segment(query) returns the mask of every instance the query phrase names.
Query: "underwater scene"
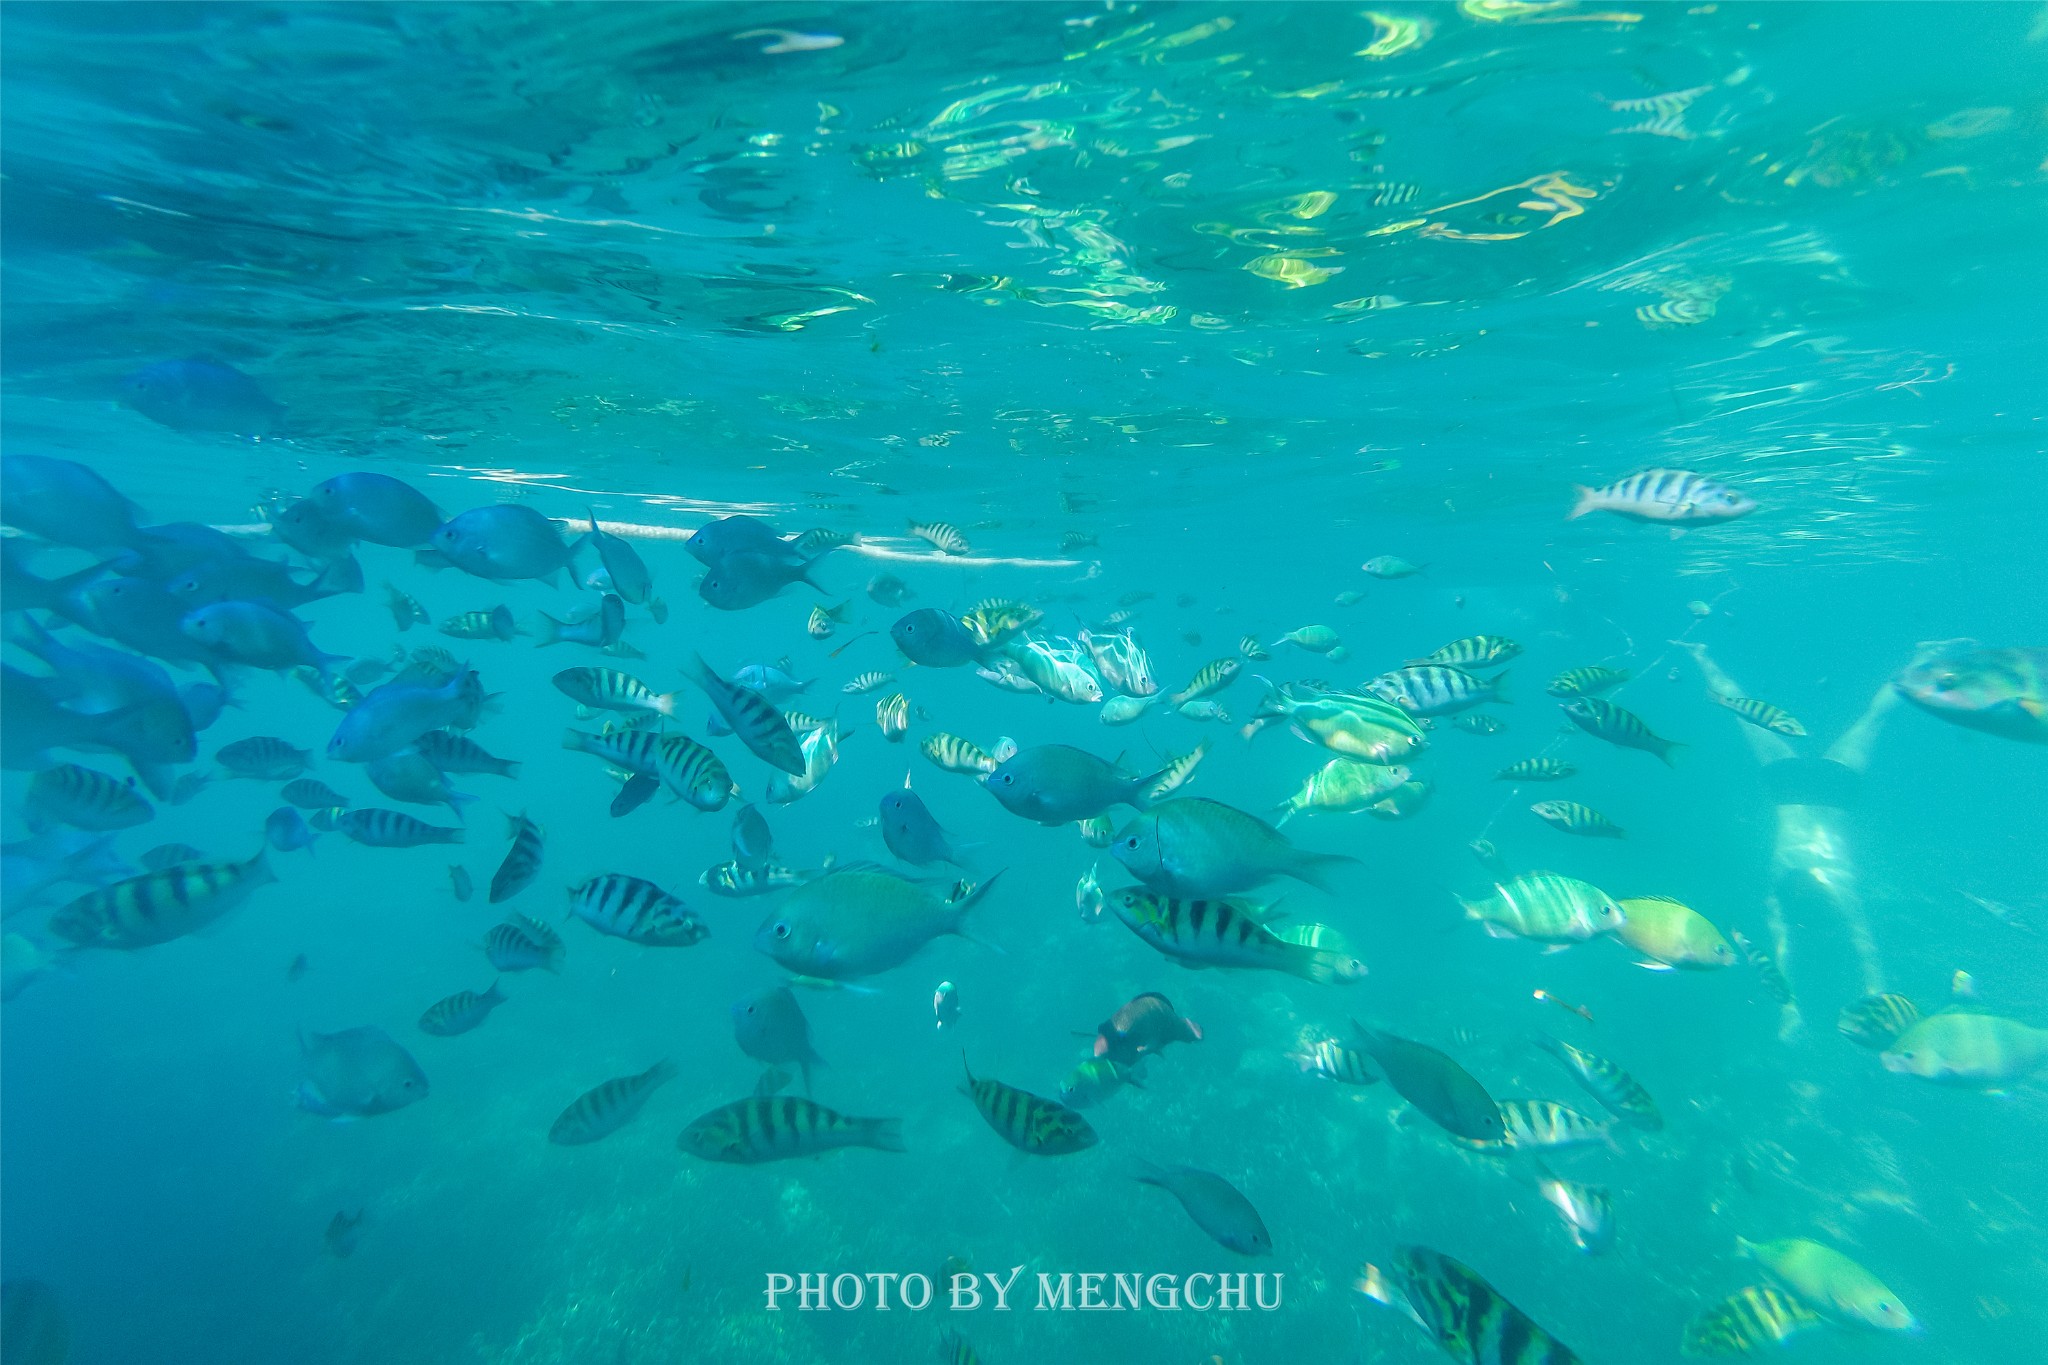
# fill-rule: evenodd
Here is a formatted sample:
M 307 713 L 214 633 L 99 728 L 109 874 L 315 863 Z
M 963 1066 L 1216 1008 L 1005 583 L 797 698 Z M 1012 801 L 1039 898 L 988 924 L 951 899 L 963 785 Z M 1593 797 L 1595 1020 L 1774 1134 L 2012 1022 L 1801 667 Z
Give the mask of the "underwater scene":
M 4 974 L 0 1027 L 0 1364 L 1269 1365 L 1650 1365 L 1691 1360 L 1926 1365 L 2038 1360 L 2048 1329 L 2048 384 L 2048 9 L 2039 4 L 1073 3 L 1023 4 L 10 4 L 0 11 L 0 558 Z

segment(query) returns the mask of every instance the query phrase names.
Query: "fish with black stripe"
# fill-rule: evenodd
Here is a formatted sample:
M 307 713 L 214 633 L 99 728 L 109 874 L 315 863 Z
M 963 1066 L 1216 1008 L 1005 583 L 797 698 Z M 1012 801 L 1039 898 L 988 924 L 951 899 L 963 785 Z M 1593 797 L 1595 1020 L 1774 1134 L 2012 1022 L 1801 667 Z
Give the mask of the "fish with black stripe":
M 1554 781 L 1570 777 L 1577 772 L 1575 765 L 1563 760 L 1539 756 L 1514 763 L 1496 773 L 1495 780 L 1521 781 Z
M 420 734 L 412 746 L 438 770 L 445 774 L 485 774 L 514 779 L 518 777 L 521 765 L 518 761 L 503 759 L 491 754 L 475 741 L 451 730 L 435 729 Z
M 1863 997 L 1842 1009 L 1837 1020 L 1838 1032 L 1855 1044 L 1880 1052 L 1886 1050 L 1892 1041 L 1919 1022 L 1922 1016 L 1916 1004 L 1908 998 L 1895 993 L 1879 993 Z
M 736 788 L 730 774 L 714 752 L 686 735 L 627 729 L 597 735 L 572 729 L 564 733 L 563 748 L 588 753 L 630 774 L 658 780 L 662 786 L 697 809 L 708 812 L 724 808 Z
M 1027 1155 L 1054 1156 L 1074 1153 L 1095 1145 L 1099 1138 L 1082 1114 L 1062 1104 L 988 1078 L 975 1078 L 962 1055 L 967 1080 L 961 1089 L 971 1099 L 987 1123 L 1006 1142 Z
M 889 1152 L 904 1152 L 899 1119 L 850 1117 L 807 1099 L 791 1096 L 745 1098 L 712 1110 L 690 1123 L 677 1138 L 678 1149 L 703 1159 L 734 1164 L 756 1164 L 815 1155 L 844 1147 L 866 1147 Z
M 1536 802 L 1529 807 L 1531 812 L 1554 828 L 1570 834 L 1591 837 L 1623 838 L 1627 836 L 1624 829 L 1600 812 L 1577 802 L 1560 799 Z
M 244 862 L 187 862 L 122 880 L 82 895 L 50 915 L 48 931 L 80 947 L 131 950 L 157 945 L 194 933 L 237 907 L 258 888 L 276 881 L 263 849 Z
M 663 1060 L 643 1072 L 609 1079 L 580 1096 L 565 1109 L 552 1125 L 548 1135 L 549 1142 L 556 1145 L 583 1145 L 602 1140 L 632 1121 L 659 1087 L 678 1073 L 671 1062 Z
M 1620 670 L 1597 666 L 1584 666 L 1563 672 L 1554 677 L 1546 687 L 1547 694 L 1560 699 L 1594 696 L 1618 686 L 1631 676 L 1628 670 Z
M 503 973 L 539 969 L 557 973 L 566 949 L 561 937 L 549 926 L 528 916 L 516 913 L 486 931 L 483 941 L 484 954 L 492 966 Z
M 1710 693 L 1712 700 L 1732 712 L 1745 722 L 1770 732 L 1793 737 L 1804 737 L 1809 733 L 1801 722 L 1781 708 L 1761 700 Z
M 1577 501 L 1565 519 L 1573 520 L 1595 511 L 1609 511 L 1630 519 L 1671 525 L 1674 536 L 1682 534 L 1688 524 L 1703 524 L 1733 520 L 1756 510 L 1758 502 L 1694 471 L 1651 468 L 1599 489 L 1576 484 Z
M 1824 1319 L 1798 1302 L 1795 1298 L 1770 1286 L 1749 1286 L 1695 1315 L 1684 1327 L 1680 1349 L 1682 1355 L 1691 1358 L 1713 1358 L 1753 1354 L 1764 1347 L 1778 1345 L 1800 1332 L 1822 1324 Z
M 1388 1272 L 1367 1263 L 1353 1287 L 1370 1298 L 1401 1311 L 1428 1333 L 1447 1354 L 1464 1365 L 1580 1365 L 1580 1357 L 1523 1313 L 1468 1266 L 1444 1254 L 1425 1247 L 1410 1245 L 1396 1248 Z
M 928 543 L 941 553 L 950 556 L 961 556 L 971 553 L 971 546 L 963 534 L 953 525 L 943 522 L 919 523 L 911 520 L 908 524 L 909 534 Z
M 780 712 L 760 694 L 717 675 L 699 655 L 694 657 L 695 677 L 726 724 L 758 758 L 781 771 L 801 778 L 807 765 L 795 734 Z
M 1618 747 L 1627 747 L 1653 753 L 1668 766 L 1672 765 L 1672 751 L 1686 747 L 1683 743 L 1665 739 L 1655 734 L 1639 716 L 1611 702 L 1599 698 L 1582 696 L 1561 706 L 1566 715 L 1582 730 Z
M 1756 945 L 1739 931 L 1731 931 L 1730 935 L 1772 998 L 1781 1006 L 1791 1008 L 1796 1007 L 1796 997 L 1790 981 L 1768 953 Z
M 673 716 L 676 703 L 675 694 L 658 694 L 640 679 L 618 670 L 586 667 L 561 670 L 551 680 L 557 689 L 583 707 L 631 715 L 635 713 Z
M 39 771 L 31 778 L 23 803 L 23 813 L 32 830 L 55 823 L 93 832 L 107 832 L 142 824 L 155 816 L 153 806 L 135 792 L 136 779 L 121 780 L 78 764 L 64 763 Z
M 466 839 L 464 828 L 433 826 L 401 812 L 387 808 L 369 807 L 344 811 L 334 817 L 333 827 L 354 842 L 374 847 L 407 848 L 434 843 L 461 843 Z
M 1287 942 L 1262 926 L 1241 906 L 1226 899 L 1175 899 L 1134 886 L 1110 894 L 1107 904 L 1118 919 L 1157 951 L 1190 967 L 1216 967 L 1276 970 L 1320 984 L 1356 982 L 1366 974 L 1365 964 L 1353 956 Z
M 1469 671 L 1508 661 L 1523 653 L 1523 645 L 1510 638 L 1480 634 L 1454 641 L 1425 655 L 1406 661 L 1406 666 L 1442 665 Z
M 494 875 L 490 886 L 489 903 L 497 904 L 514 897 L 532 883 L 541 869 L 545 843 L 545 832 L 542 827 L 523 815 L 508 817 L 511 846 Z
M 505 1002 L 506 998 L 499 989 L 499 983 L 495 981 L 486 992 L 461 991 L 442 999 L 424 1011 L 418 1022 L 419 1029 L 433 1036 L 457 1036 L 468 1032 L 482 1025 L 494 1009 Z
M 707 937 L 710 931 L 681 901 L 652 882 L 621 874 L 602 874 L 568 890 L 571 913 L 600 932 L 648 947 L 689 947 Z
M 1577 1083 L 1620 1120 L 1640 1129 L 1652 1131 L 1663 1128 L 1662 1116 L 1650 1093 L 1626 1071 L 1611 1061 L 1549 1035 L 1537 1035 L 1535 1044 L 1553 1056 L 1570 1072 Z
M 1364 692 L 1398 706 L 1412 716 L 1429 717 L 1454 714 L 1480 704 L 1508 701 L 1505 689 L 1506 671 L 1487 679 L 1446 664 L 1410 665 L 1378 676 L 1365 685 Z

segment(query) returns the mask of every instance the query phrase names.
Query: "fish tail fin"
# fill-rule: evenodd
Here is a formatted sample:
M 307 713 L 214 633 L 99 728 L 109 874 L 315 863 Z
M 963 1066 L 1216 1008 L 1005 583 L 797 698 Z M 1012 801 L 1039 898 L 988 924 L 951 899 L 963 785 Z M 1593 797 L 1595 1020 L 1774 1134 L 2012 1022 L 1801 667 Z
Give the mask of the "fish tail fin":
M 1153 787 L 1170 776 L 1173 765 L 1169 764 L 1154 772 L 1133 780 L 1129 789 L 1128 804 L 1141 811 L 1148 809 L 1153 798 L 1150 794 Z
M 1132 1179 L 1140 1183 L 1164 1188 L 1163 1179 L 1165 1173 L 1157 1164 L 1141 1156 L 1131 1158 L 1128 1168 L 1128 1173 Z
M 653 709 L 659 714 L 668 718 L 674 718 L 678 704 L 678 694 L 674 693 L 657 694 L 653 700 Z
M 1576 497 L 1575 504 L 1566 517 L 1566 521 L 1575 520 L 1594 510 L 1597 491 L 1587 486 L 1575 484 L 1573 486 Z
M 494 978 L 491 985 L 479 999 L 491 1001 L 502 1002 L 506 999 L 501 990 L 502 978 Z
M 571 728 L 565 731 L 562 742 L 562 746 L 565 750 L 574 751 L 587 751 L 590 736 L 583 732 Z
M 1297 857 L 1294 867 L 1289 870 L 1290 874 L 1326 893 L 1331 890 L 1330 873 L 1341 865 L 1360 866 L 1360 860 L 1350 855 L 1311 852 L 1306 850 L 1297 850 Z
M 1657 755 L 1666 766 L 1675 768 L 1674 752 L 1689 747 L 1685 742 L 1665 740 L 1657 751 Z
M 1742 1258 L 1754 1258 L 1757 1251 L 1757 1245 L 1738 1235 L 1735 1240 L 1735 1254 Z
M 893 1152 L 902 1152 L 906 1151 L 901 1129 L 901 1120 L 897 1118 L 871 1118 L 860 1120 L 865 1144 L 878 1150 Z
M 561 641 L 565 623 L 553 617 L 545 611 L 536 612 L 541 621 L 536 629 L 537 648 L 551 646 Z
M 659 1061 L 644 1074 L 650 1084 L 658 1086 L 672 1080 L 679 1074 L 676 1066 L 670 1059 L 664 1058 Z
M 1507 682 L 1509 670 L 1504 669 L 1486 682 L 1493 702 L 1506 703 L 1511 701 L 1508 691 Z
M 365 577 L 359 562 L 352 552 L 344 552 L 341 556 L 327 562 L 322 566 L 311 587 L 323 596 L 363 592 L 365 587 Z

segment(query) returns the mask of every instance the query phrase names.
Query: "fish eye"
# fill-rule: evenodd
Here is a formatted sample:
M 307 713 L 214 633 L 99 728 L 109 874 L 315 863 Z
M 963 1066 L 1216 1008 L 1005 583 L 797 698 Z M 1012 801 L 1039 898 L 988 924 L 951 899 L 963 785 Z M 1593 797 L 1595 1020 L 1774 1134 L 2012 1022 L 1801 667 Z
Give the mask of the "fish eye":
M 1134 851 L 1138 849 L 1140 845 L 1140 840 L 1138 836 L 1134 835 L 1124 841 L 1124 844 L 1127 849 Z
M 774 926 L 773 931 L 777 939 L 785 939 L 789 937 L 791 931 L 787 921 L 778 921 Z

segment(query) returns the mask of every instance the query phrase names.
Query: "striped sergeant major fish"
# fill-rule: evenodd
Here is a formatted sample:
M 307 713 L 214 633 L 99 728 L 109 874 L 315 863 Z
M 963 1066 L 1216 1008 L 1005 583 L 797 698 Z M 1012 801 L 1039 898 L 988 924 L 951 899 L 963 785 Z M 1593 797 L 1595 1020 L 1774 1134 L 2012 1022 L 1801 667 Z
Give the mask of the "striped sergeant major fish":
M 1162 800 L 1188 783 L 1211 747 L 1209 741 L 1205 740 L 1198 743 L 1194 749 L 1169 759 L 1160 771 L 1158 778 L 1145 792 L 1146 799 L 1154 802 Z
M 1043 619 L 1044 612 L 1031 604 L 991 596 L 981 600 L 960 618 L 960 623 L 978 643 L 989 647 L 1003 644 L 1013 636 L 1035 625 Z
M 548 1135 L 549 1142 L 556 1145 L 581 1145 L 595 1142 L 609 1136 L 633 1120 L 658 1088 L 678 1074 L 673 1064 L 664 1059 L 643 1072 L 607 1080 L 580 1096 L 565 1109 L 552 1125 Z
M 1496 773 L 1495 780 L 1521 781 L 1548 781 L 1561 780 L 1576 774 L 1576 766 L 1566 761 L 1540 756 L 1515 762 Z
M 750 868 L 735 860 L 712 866 L 700 875 L 700 883 L 716 895 L 734 898 L 749 897 L 804 884 L 822 874 L 792 868 L 773 862 Z
M 1586 666 L 1565 671 L 1553 678 L 1546 688 L 1547 694 L 1560 699 L 1596 695 L 1609 690 L 1628 680 L 1630 676 L 1629 671 L 1596 666 Z
M 1611 1061 L 1549 1035 L 1538 1035 L 1534 1040 L 1537 1046 L 1557 1059 L 1571 1074 L 1577 1083 L 1618 1119 L 1640 1129 L 1654 1131 L 1664 1127 L 1661 1114 L 1649 1092 L 1626 1071 Z
M 135 793 L 135 779 L 118 780 L 100 771 L 65 762 L 37 772 L 30 781 L 23 805 L 24 814 L 33 829 L 56 823 L 94 832 L 105 832 L 138 825 L 151 819 L 155 812 L 149 802 Z
M 1769 954 L 1738 931 L 1731 931 L 1731 936 L 1749 964 L 1756 972 L 1765 989 L 1780 1006 L 1791 1008 L 1796 1006 L 1796 997 L 1789 980 Z
M 1409 666 L 1380 675 L 1364 685 L 1367 693 L 1394 704 L 1411 715 L 1429 717 L 1452 714 L 1487 702 L 1506 702 L 1505 671 L 1485 680 L 1460 668 L 1437 664 Z
M 842 686 L 841 692 L 848 695 L 859 695 L 877 690 L 890 682 L 893 675 L 879 671 L 868 671 L 857 675 Z
M 1238 645 L 1240 656 L 1249 661 L 1263 661 L 1271 659 L 1271 652 L 1252 635 L 1244 635 L 1240 640 Z
M 635 776 L 653 779 L 700 811 L 714 811 L 723 808 L 736 788 L 728 771 L 712 750 L 682 734 L 666 734 L 630 729 L 597 734 L 571 729 L 564 733 L 563 748 L 595 755 L 609 764 Z
M 1733 520 L 1758 509 L 1756 501 L 1696 472 L 1653 468 L 1600 488 L 1574 485 L 1578 500 L 1565 519 L 1572 520 L 1596 511 L 1608 511 L 1635 520 L 1670 524 L 1675 534 L 1682 534 L 1686 524 L 1705 524 Z
M 912 521 L 907 524 L 909 534 L 926 542 L 945 555 L 958 556 L 969 554 L 972 548 L 964 535 L 953 525 L 943 522 L 920 523 Z
M 1174 899 L 1134 886 L 1109 894 L 1107 903 L 1112 912 L 1141 939 L 1165 955 L 1190 966 L 1276 970 L 1321 984 L 1356 982 L 1367 973 L 1364 962 L 1341 952 L 1286 942 L 1262 926 L 1242 906 L 1225 899 Z
M 1880 993 L 1866 996 L 1844 1007 L 1838 1015 L 1837 1026 L 1839 1034 L 1859 1045 L 1880 1052 L 1888 1048 L 1892 1041 L 1918 1023 L 1922 1016 L 1916 1004 L 1908 998 L 1895 993 Z
M 419 1019 L 418 1026 L 424 1032 L 434 1036 L 457 1036 L 468 1032 L 482 1025 L 494 1009 L 505 1002 L 506 998 L 495 980 L 486 992 L 461 991 L 444 998 L 428 1008 Z
M 1504 1153 L 1550 1150 L 1596 1144 L 1611 1144 L 1609 1124 L 1597 1121 L 1565 1105 L 1552 1100 L 1511 1098 L 1497 1101 L 1505 1136 L 1497 1141 L 1454 1138 L 1461 1145 L 1471 1149 Z
M 945 771 L 961 774 L 978 775 L 994 772 L 999 765 L 989 754 L 969 741 L 946 732 L 936 732 L 920 743 L 919 750 L 926 758 Z
M 650 947 L 689 947 L 708 936 L 709 930 L 680 900 L 651 882 L 621 874 L 602 874 L 568 890 L 571 913 L 601 933 Z
M 353 841 L 370 847 L 410 848 L 432 843 L 460 843 L 466 839 L 464 828 L 433 826 L 401 812 L 387 808 L 368 807 L 344 811 L 334 818 L 333 827 Z
M 1567 833 L 1592 837 L 1625 838 L 1625 830 L 1600 812 L 1577 802 L 1559 799 L 1538 802 L 1530 805 L 1531 812 L 1555 828 Z
M 1008 1144 L 1027 1155 L 1054 1156 L 1075 1153 L 1094 1145 L 1099 1137 L 1081 1114 L 1069 1107 L 990 1078 L 975 1078 L 962 1055 L 966 1081 L 960 1089 L 971 1099 L 989 1126 Z
M 899 691 L 877 700 L 876 709 L 876 724 L 887 741 L 893 743 L 901 742 L 907 732 L 909 717 L 909 705 L 906 696 Z
M 721 677 L 699 656 L 694 656 L 694 675 L 725 723 L 758 758 L 783 772 L 800 777 L 805 773 L 805 760 L 796 736 L 780 712 L 758 693 Z
M 556 688 L 581 706 L 625 714 L 650 713 L 662 716 L 674 716 L 676 694 L 659 694 L 639 679 L 621 671 L 603 668 L 585 667 L 562 670 L 554 675 L 552 681 Z
M 845 1115 L 809 1100 L 792 1096 L 746 1098 L 714 1109 L 691 1122 L 677 1138 L 678 1149 L 703 1159 L 736 1164 L 755 1164 L 816 1155 L 839 1148 L 866 1147 L 889 1152 L 904 1152 L 899 1118 L 864 1118 Z
M 1361 1051 L 1346 1046 L 1336 1039 L 1324 1038 L 1298 1052 L 1289 1054 L 1303 1072 L 1345 1085 L 1364 1086 L 1378 1083 L 1381 1077 L 1368 1066 L 1366 1057 Z
M 1511 660 L 1523 653 L 1523 646 L 1515 640 L 1505 637 L 1481 634 L 1464 638 L 1445 645 L 1425 655 L 1405 661 L 1408 667 L 1439 665 L 1468 670 L 1483 668 Z
M 516 779 L 522 766 L 519 762 L 496 757 L 465 735 L 444 729 L 433 729 L 419 735 L 412 746 L 442 774 L 486 774 Z
M 1447 1354 L 1464 1365 L 1581 1365 L 1581 1358 L 1522 1312 L 1469 1267 L 1451 1257 L 1423 1246 L 1398 1246 L 1386 1271 L 1367 1263 L 1353 1287 L 1373 1300 L 1401 1311 L 1430 1335 Z
M 1809 733 L 1801 722 L 1783 709 L 1769 703 L 1750 698 L 1725 696 L 1718 693 L 1709 693 L 1713 700 L 1746 722 L 1773 733 L 1795 737 L 1804 737 Z
M 1611 1248 L 1616 1233 L 1611 1196 L 1607 1189 L 1560 1178 L 1547 1168 L 1539 1158 L 1530 1157 L 1537 1190 L 1546 1203 L 1550 1204 L 1564 1223 L 1576 1247 L 1587 1255 L 1598 1256 Z
M 515 896 L 532 883 L 541 868 L 545 842 L 545 830 L 523 814 L 518 816 L 508 816 L 509 836 L 512 842 L 490 885 L 489 903 L 498 904 Z
M 1235 656 L 1215 660 L 1199 669 L 1185 687 L 1165 697 L 1165 705 L 1177 708 L 1191 701 L 1217 693 L 1227 688 L 1242 671 L 1243 661 Z
M 483 942 L 486 959 L 500 972 L 514 972 L 538 969 L 556 972 L 566 951 L 564 943 L 551 927 L 528 916 L 516 913 L 486 931 Z
M 445 619 L 438 628 L 441 634 L 454 638 L 475 640 L 492 639 L 508 641 L 521 633 L 509 607 L 501 604 L 493 608 L 463 613 Z
M 1770 1286 L 1748 1286 L 1697 1314 L 1684 1327 L 1680 1350 L 1686 1358 L 1715 1358 L 1750 1355 L 1765 1347 L 1780 1344 L 1799 1332 L 1821 1324 L 1825 1319 L 1800 1304 L 1795 1298 Z
M 84 894 L 53 913 L 47 925 L 51 933 L 82 948 L 132 950 L 157 945 L 194 933 L 241 904 L 257 889 L 277 880 L 266 858 L 267 848 L 243 862 L 187 862 L 122 880 Z
M 1581 697 L 1561 705 L 1561 709 L 1582 730 L 1612 744 L 1653 753 L 1668 766 L 1672 766 L 1672 751 L 1686 747 L 1683 743 L 1658 737 L 1639 716 L 1611 702 L 1595 697 Z

